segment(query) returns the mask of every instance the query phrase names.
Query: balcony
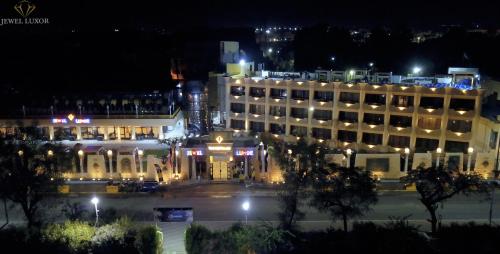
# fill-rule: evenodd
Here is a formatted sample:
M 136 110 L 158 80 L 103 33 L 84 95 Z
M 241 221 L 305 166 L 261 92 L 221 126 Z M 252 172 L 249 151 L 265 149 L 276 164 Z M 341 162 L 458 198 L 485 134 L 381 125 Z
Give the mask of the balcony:
M 286 117 L 284 116 L 269 116 L 269 121 L 279 123 L 285 123 L 286 119 Z
M 410 135 L 412 130 L 412 127 L 402 127 L 389 125 L 388 130 L 391 133 L 389 134 L 400 135 Z
M 331 127 L 333 122 L 332 120 L 328 120 L 316 119 L 313 118 L 312 120 L 312 124 L 314 125 L 318 125 L 327 127 Z
M 441 108 L 432 108 L 428 107 L 428 108 L 419 107 L 418 112 L 419 114 L 426 115 L 439 116 L 443 114 L 443 109 Z
M 243 119 L 241 120 L 245 119 L 245 113 L 234 112 L 230 112 L 230 117 L 236 119 Z
M 381 92 L 385 92 L 387 90 L 387 86 L 383 85 L 366 85 L 365 87 L 365 91 L 370 91 Z
M 446 132 L 446 139 L 451 139 L 459 141 L 466 141 L 470 140 L 472 136 L 472 132 L 456 132 L 448 130 Z
M 414 107 L 412 106 L 407 107 L 403 106 L 395 106 L 391 105 L 390 108 L 390 112 L 393 113 L 413 113 L 414 109 Z
M 356 102 L 343 102 L 339 101 L 338 104 L 339 109 L 346 110 L 359 110 L 360 106 L 360 104 Z
M 231 95 L 230 98 L 231 98 L 231 102 L 245 102 L 245 97 L 243 94 L 242 96 L 238 95 Z
M 356 131 L 358 127 L 358 122 L 342 121 L 339 120 L 337 126 L 338 129 L 341 130 L 352 130 Z
M 451 109 L 451 107 L 448 111 L 448 112 L 449 117 L 458 118 L 473 118 L 475 114 L 475 111 L 473 110 L 469 110 Z
M 386 106 L 382 104 L 370 104 L 364 103 L 363 106 L 364 111 L 379 112 L 384 112 L 386 108 Z
M 339 89 L 342 90 L 358 91 L 360 90 L 360 86 L 358 84 L 350 83 L 342 83 L 339 85 Z
M 285 105 L 286 103 L 286 97 L 282 98 L 284 97 L 272 97 L 267 101 L 271 104 L 278 105 Z
M 320 82 L 316 82 L 314 85 L 314 88 L 315 90 L 330 91 L 334 89 L 333 83 Z
M 298 82 L 292 81 L 291 83 L 291 87 L 294 88 L 309 88 L 309 82 L 307 81 L 296 81 Z
M 364 123 L 362 123 L 362 130 L 365 131 L 371 131 L 369 132 L 376 131 L 384 131 L 384 124 Z
M 444 88 L 433 88 L 421 87 L 421 93 L 424 94 L 429 94 L 444 95 L 446 91 L 445 90 Z
M 425 137 L 438 138 L 440 135 L 441 134 L 441 130 L 439 129 L 427 129 L 419 127 L 417 129 L 416 127 L 416 132 L 417 136 L 421 137 Z
M 410 93 L 414 93 L 415 91 L 415 87 L 413 86 L 396 85 L 394 85 L 392 91 L 395 92 L 399 92 Z
M 294 106 L 298 106 L 307 107 L 309 103 L 309 100 L 308 99 L 298 98 L 292 98 L 290 101 L 290 105 Z
M 312 105 L 315 107 L 320 108 L 324 107 L 322 108 L 332 108 L 333 106 L 333 101 L 327 101 L 313 100 Z
M 254 113 L 250 113 L 248 114 L 249 120 L 264 120 L 265 118 L 265 114 Z

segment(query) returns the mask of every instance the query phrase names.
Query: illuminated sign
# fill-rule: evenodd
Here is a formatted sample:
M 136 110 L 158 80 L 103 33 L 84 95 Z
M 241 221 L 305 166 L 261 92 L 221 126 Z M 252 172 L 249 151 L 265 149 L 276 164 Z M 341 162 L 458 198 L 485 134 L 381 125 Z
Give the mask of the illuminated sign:
M 217 136 L 216 139 L 216 141 L 220 144 L 223 140 L 222 136 Z
M 59 123 L 66 124 L 68 122 L 67 119 L 53 118 L 52 121 L 52 123 L 56 124 Z
M 52 119 L 52 123 L 57 124 L 66 124 L 70 122 L 73 122 L 77 124 L 90 124 L 91 120 L 88 118 L 79 118 L 81 119 L 75 118 L 76 117 L 72 114 L 70 114 L 66 117 L 68 118 L 54 118 Z
M 186 153 L 187 156 L 202 156 L 203 154 L 203 150 L 187 150 Z
M 235 153 L 236 156 L 252 156 L 254 155 L 254 151 L 252 150 L 236 150 Z
M 208 146 L 208 150 L 213 151 L 230 151 L 232 149 L 231 146 Z

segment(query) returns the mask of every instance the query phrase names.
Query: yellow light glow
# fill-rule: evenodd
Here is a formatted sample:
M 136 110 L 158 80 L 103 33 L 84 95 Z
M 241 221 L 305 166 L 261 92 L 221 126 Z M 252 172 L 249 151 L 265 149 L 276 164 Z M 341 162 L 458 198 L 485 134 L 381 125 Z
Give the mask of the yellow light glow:
M 321 124 L 322 124 L 326 121 L 321 120 L 317 121 Z
M 321 143 L 325 141 L 322 139 L 317 140 L 320 142 L 318 143 Z
M 402 148 L 394 148 L 395 151 L 399 152 L 401 149 Z
M 464 134 L 460 132 L 455 132 L 456 136 L 460 137 L 461 136 Z
M 301 100 L 297 100 L 297 104 L 301 104 L 303 102 Z
M 276 80 L 275 83 L 278 84 L 281 82 L 278 80 Z
M 403 89 L 403 91 L 409 88 L 405 86 L 401 86 L 402 87 L 400 87 L 402 91 Z
M 241 84 L 241 80 L 238 79 L 234 82 L 237 84 Z
M 376 105 L 370 105 L 371 108 L 374 109 L 378 108 L 380 106 Z
M 400 109 L 398 110 L 402 111 L 406 109 L 406 107 L 401 106 L 397 108 Z
M 431 113 L 436 110 L 432 108 L 427 108 L 426 111 L 429 111 L 427 112 Z
M 261 115 L 255 114 L 254 115 L 255 119 L 256 118 L 260 116 Z
M 279 99 L 275 99 L 274 98 L 275 102 L 279 102 L 281 100 Z
M 239 113 L 235 113 L 234 112 L 235 116 L 239 116 Z
M 260 99 L 258 97 L 254 97 L 255 102 L 256 101 Z
M 367 125 L 372 129 L 376 127 L 377 126 L 372 124 L 371 125 Z
M 239 130 L 234 130 L 235 133 L 239 133 L 241 131 Z
M 354 104 L 349 103 L 345 103 L 346 107 L 350 107 Z
M 346 146 L 350 144 L 349 142 L 344 142 L 343 145 Z
M 349 126 L 353 123 L 348 122 L 345 122 L 344 124 L 345 126 Z
M 459 113 L 457 114 L 463 115 L 467 112 L 463 110 L 460 110 L 455 112 Z
M 320 102 L 320 105 L 324 105 L 326 103 L 324 102 Z
M 274 119 L 276 120 L 280 118 L 279 116 L 275 116 Z
M 234 96 L 235 99 L 239 99 L 241 97 L 239 96 Z
M 374 85 L 372 87 L 375 89 L 377 89 L 381 86 L 377 85 Z
M 278 134 L 274 134 L 274 137 L 278 138 L 280 136 Z
M 299 85 L 299 86 L 303 84 L 304 83 L 300 81 L 296 83 Z
M 368 146 L 371 150 L 374 146 L 375 145 L 368 145 Z
M 300 118 L 296 118 L 296 120 L 298 123 L 301 119 Z
M 465 89 L 460 90 L 463 92 L 461 93 L 465 93 L 463 94 L 467 93 L 467 90 Z
M 354 85 L 352 84 L 350 84 L 350 83 L 346 85 L 350 88 Z
M 430 88 L 431 91 L 435 92 L 436 90 L 436 88 Z
M 296 137 L 297 140 L 300 140 L 300 137 Z
M 430 133 L 433 131 L 429 129 L 425 129 L 424 131 L 429 134 Z
M 403 127 L 396 127 L 397 131 L 400 131 L 404 129 Z
M 321 83 L 321 85 L 322 87 L 326 85 L 328 83 Z

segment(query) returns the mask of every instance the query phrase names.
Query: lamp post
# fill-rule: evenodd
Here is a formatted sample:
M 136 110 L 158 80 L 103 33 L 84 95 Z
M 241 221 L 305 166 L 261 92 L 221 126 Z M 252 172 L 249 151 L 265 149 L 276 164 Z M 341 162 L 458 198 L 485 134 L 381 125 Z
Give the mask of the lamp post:
M 407 173 L 408 171 L 408 163 L 410 151 L 410 150 L 408 147 L 404 149 L 405 157 L 404 172 Z
M 470 174 L 471 166 L 472 156 L 474 149 L 471 147 L 469 147 L 468 150 L 468 154 L 467 169 L 467 174 Z
M 107 151 L 108 160 L 110 173 L 110 177 L 112 180 L 113 176 L 113 172 L 112 161 L 113 152 L 111 149 Z
M 95 227 L 97 227 L 98 221 L 98 215 L 99 209 L 98 211 L 97 204 L 99 203 L 99 199 L 97 197 L 93 197 L 91 200 L 91 203 L 94 204 L 95 210 L 96 219 L 95 223 Z
M 351 158 L 352 151 L 349 147 L 346 151 L 347 159 L 347 168 L 351 168 L 351 161 L 350 157 Z
M 83 150 L 79 150 L 78 153 L 80 165 L 80 180 L 83 180 L 83 162 L 84 154 Z
M 244 210 L 245 216 L 245 224 L 249 223 L 248 222 L 248 212 L 250 208 L 250 204 L 249 201 L 244 201 L 242 204 L 242 209 Z
M 440 162 L 440 158 L 442 151 L 442 149 L 438 147 L 436 150 L 436 168 L 439 168 Z

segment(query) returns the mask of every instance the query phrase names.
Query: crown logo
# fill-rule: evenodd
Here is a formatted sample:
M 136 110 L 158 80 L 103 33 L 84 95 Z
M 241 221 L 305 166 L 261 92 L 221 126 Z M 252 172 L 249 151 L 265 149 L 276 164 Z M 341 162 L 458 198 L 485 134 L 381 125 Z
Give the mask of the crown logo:
M 21 0 L 21 1 L 17 3 L 14 7 L 14 8 L 21 16 L 25 18 L 31 14 L 36 8 L 36 6 L 32 3 L 26 0 Z
M 73 121 L 74 117 L 74 115 L 72 114 L 70 114 L 66 117 L 71 121 Z
M 217 136 L 216 139 L 216 141 L 220 144 L 223 140 L 222 136 Z

